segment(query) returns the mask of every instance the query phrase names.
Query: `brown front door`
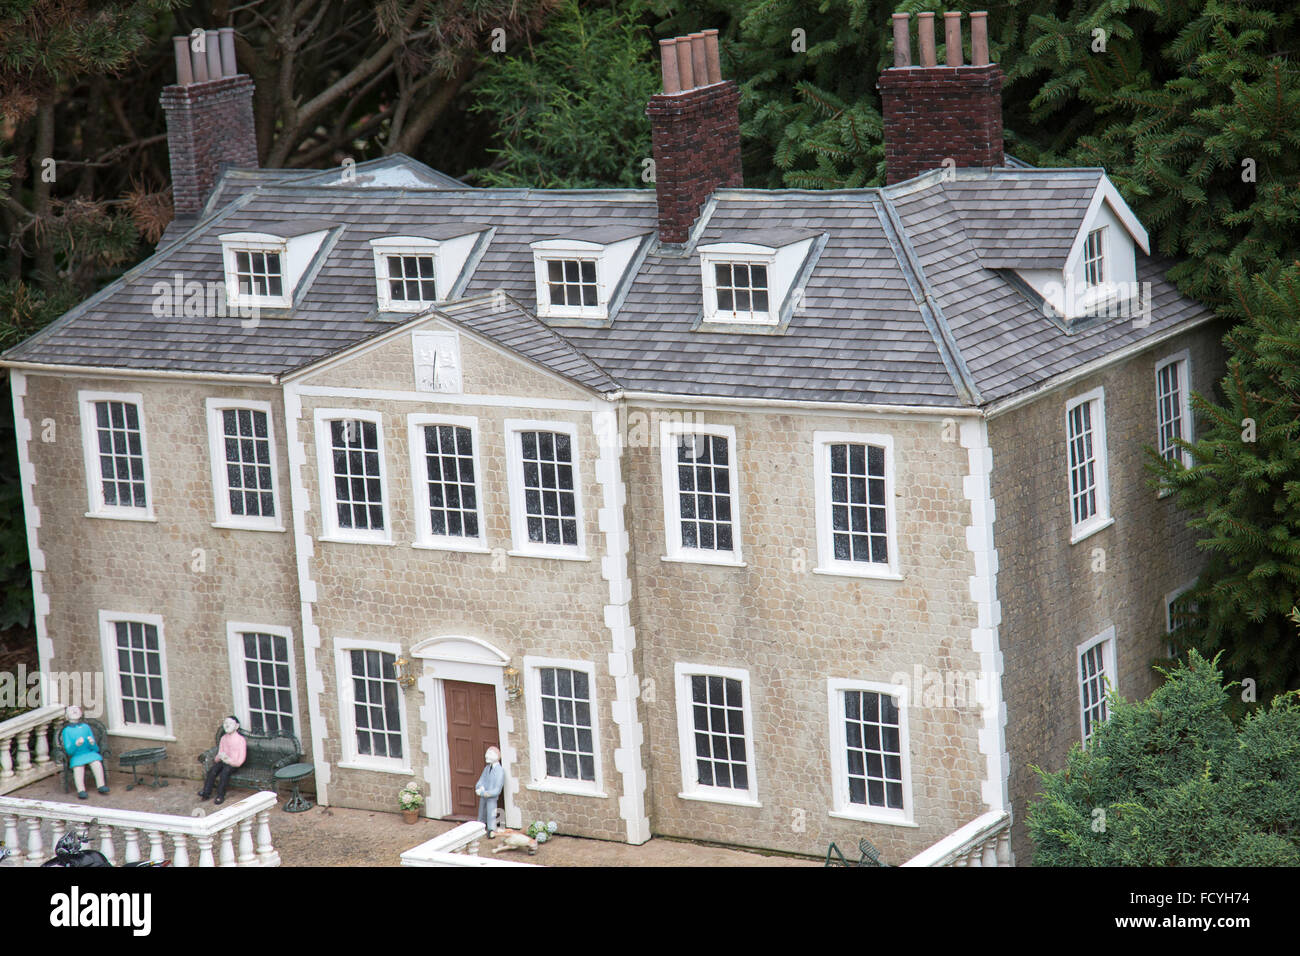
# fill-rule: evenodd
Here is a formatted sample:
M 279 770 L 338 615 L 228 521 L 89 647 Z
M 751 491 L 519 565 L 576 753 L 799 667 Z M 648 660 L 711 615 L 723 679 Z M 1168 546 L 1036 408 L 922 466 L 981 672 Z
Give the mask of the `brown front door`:
M 484 754 L 488 747 L 500 747 L 495 690 L 493 685 L 443 680 L 447 716 L 449 761 L 452 799 L 451 819 L 477 819 L 478 801 L 474 788 L 485 765 Z

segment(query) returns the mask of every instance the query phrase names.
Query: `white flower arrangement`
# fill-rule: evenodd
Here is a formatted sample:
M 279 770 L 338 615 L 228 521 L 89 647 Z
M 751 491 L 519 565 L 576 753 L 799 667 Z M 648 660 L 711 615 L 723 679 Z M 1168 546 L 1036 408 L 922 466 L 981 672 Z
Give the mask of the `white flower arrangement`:
M 539 844 L 547 841 L 551 835 L 555 834 L 558 830 L 558 824 L 554 821 L 545 822 L 538 820 L 532 823 L 527 829 L 528 836 L 537 840 Z
M 415 810 L 421 808 L 424 803 L 424 798 L 418 784 L 413 781 L 406 784 L 398 793 L 399 805 L 402 810 Z

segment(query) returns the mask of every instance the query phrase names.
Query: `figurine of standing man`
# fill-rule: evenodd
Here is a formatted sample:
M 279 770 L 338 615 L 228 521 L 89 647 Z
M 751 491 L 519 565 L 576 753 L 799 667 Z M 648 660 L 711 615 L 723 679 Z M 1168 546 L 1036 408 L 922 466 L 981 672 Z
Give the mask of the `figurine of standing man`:
M 495 832 L 498 800 L 503 789 L 505 780 L 505 771 L 500 762 L 501 758 L 499 749 L 494 746 L 488 748 L 485 754 L 485 767 L 475 787 L 475 792 L 478 797 L 478 820 L 486 825 L 488 838 L 494 838 Z

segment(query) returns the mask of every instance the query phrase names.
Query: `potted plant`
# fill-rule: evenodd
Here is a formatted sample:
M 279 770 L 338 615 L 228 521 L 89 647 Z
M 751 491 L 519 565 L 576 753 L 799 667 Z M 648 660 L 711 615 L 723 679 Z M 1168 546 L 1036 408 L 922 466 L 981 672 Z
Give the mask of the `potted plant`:
M 424 802 L 424 798 L 418 784 L 413 780 L 402 788 L 398 794 L 399 804 L 404 821 L 409 824 L 413 824 L 417 822 Z
M 545 822 L 538 820 L 529 826 L 526 831 L 528 836 L 534 839 L 540 844 L 545 842 L 558 831 L 558 824 L 554 821 Z

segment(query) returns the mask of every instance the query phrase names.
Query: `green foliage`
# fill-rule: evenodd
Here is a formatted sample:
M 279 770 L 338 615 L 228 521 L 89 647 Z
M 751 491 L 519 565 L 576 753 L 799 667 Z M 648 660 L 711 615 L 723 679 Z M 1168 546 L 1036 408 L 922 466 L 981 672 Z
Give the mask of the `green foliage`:
M 0 634 L 14 627 L 29 628 L 32 618 L 32 587 L 20 480 L 17 467 L 17 453 L 12 404 L 4 400 L 0 405 L 0 520 Z
M 1198 439 L 1184 446 L 1192 452 L 1192 468 L 1151 455 L 1151 468 L 1158 481 L 1175 491 L 1177 504 L 1190 516 L 1188 524 L 1199 533 L 1198 546 L 1209 553 L 1209 565 L 1195 587 L 1184 596 L 1176 640 L 1209 656 L 1223 649 L 1225 667 L 1236 679 L 1256 679 L 1261 697 L 1300 684 L 1300 634 L 1287 615 L 1300 600 L 1300 263 L 1253 277 L 1236 276 L 1227 288 L 1241 321 L 1224 339 L 1230 355 L 1217 402 L 1198 395 L 1192 398 L 1198 420 Z
M 1040 774 L 1044 788 L 1028 811 L 1028 826 L 1036 847 L 1033 863 L 1040 866 L 1275 866 L 1300 864 L 1300 704 L 1295 695 L 1282 696 L 1246 717 L 1238 728 L 1226 712 L 1229 689 L 1216 665 L 1192 651 L 1188 663 L 1166 673 L 1168 680 L 1145 701 L 1130 702 L 1111 696 L 1108 720 L 1096 729 L 1086 749 L 1075 744 L 1062 771 Z
M 521 55 L 484 54 L 472 111 L 489 115 L 499 133 L 494 163 L 469 175 L 480 185 L 573 188 L 612 186 L 644 187 L 641 163 L 650 157 L 650 125 L 643 106 L 659 89 L 651 36 L 635 19 L 638 4 L 621 0 L 610 7 L 579 6 L 578 0 L 568 0 L 549 20 L 544 36 Z

